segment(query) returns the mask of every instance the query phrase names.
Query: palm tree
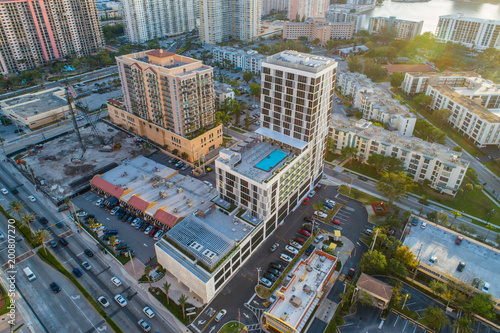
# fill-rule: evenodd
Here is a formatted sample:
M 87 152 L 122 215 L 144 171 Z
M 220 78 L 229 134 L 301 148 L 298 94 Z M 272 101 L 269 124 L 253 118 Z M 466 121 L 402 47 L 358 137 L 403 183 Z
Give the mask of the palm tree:
M 423 212 L 424 206 L 427 204 L 428 200 L 427 196 L 426 195 L 422 195 L 422 200 L 421 198 L 422 205 L 420 209 L 419 217 L 420 216 L 421 216 Z
M 454 217 L 451 223 L 450 228 L 452 227 L 457 217 L 462 217 L 462 215 L 460 211 L 456 210 L 457 211 L 451 211 L 451 214 L 455 216 Z
M 145 267 L 144 271 L 149 283 L 151 289 L 151 286 L 152 288 L 150 277 L 150 272 L 152 271 L 152 267 L 150 266 L 145 266 Z
M 9 203 L 9 207 L 7 211 L 11 214 L 15 213 L 16 214 L 20 217 L 20 212 L 25 208 L 25 204 L 21 201 L 13 201 Z
M 491 232 L 492 229 L 494 229 L 493 225 L 489 224 L 487 224 L 486 227 L 488 229 L 487 236 L 485 238 L 486 241 L 488 237 L 490 232 Z
M 185 318 L 185 313 L 184 309 L 186 304 L 187 304 L 187 299 L 188 301 L 189 297 L 184 295 L 183 293 L 178 300 L 179 304 L 180 306 L 181 304 L 183 314 L 183 318 Z
M 32 231 L 30 223 L 35 220 L 36 214 L 30 212 L 30 213 L 23 214 L 19 217 L 21 222 L 26 225 L 28 226 L 30 233 L 31 236 L 33 234 Z
M 469 333 L 473 332 L 473 328 L 469 327 L 471 320 L 467 317 L 460 317 L 462 318 L 458 318 L 453 325 L 453 328 L 457 329 L 457 333 Z
M 65 197 L 64 202 L 68 207 L 68 208 L 70 215 L 72 215 L 71 204 L 71 200 L 70 198 L 66 198 Z M 74 216 L 75 218 L 76 220 L 76 215 Z
M 116 251 L 115 247 L 117 244 L 118 243 L 117 238 L 116 236 L 111 236 L 109 239 L 109 243 L 112 247 L 115 257 L 116 255 Z
M 163 285 L 163 287 L 165 291 L 167 298 L 167 304 L 169 304 L 169 290 L 171 286 L 171 285 L 167 280 Z
M 47 250 L 45 246 L 45 243 L 46 239 L 50 237 L 49 231 L 42 229 L 36 231 L 34 236 L 36 240 L 40 242 L 42 245 L 45 251 L 46 256 L 47 254 Z

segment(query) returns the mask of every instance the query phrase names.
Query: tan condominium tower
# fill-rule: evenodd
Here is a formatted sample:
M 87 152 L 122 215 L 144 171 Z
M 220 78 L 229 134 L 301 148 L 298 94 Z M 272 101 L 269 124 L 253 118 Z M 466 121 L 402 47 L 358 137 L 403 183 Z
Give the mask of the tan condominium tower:
M 44 64 L 51 60 L 63 58 L 69 56 L 83 57 L 97 52 L 104 47 L 101 27 L 98 18 L 95 0 L 80 0 L 76 1 L 68 0 L 0 0 L 0 74 L 7 74 L 34 68 Z
M 198 160 L 198 150 L 205 154 L 219 146 L 222 139 L 222 126 L 215 126 L 214 106 L 213 68 L 202 63 L 202 61 L 179 55 L 160 49 L 156 49 L 121 56 L 117 57 L 118 72 L 122 83 L 124 103 L 108 103 L 108 109 L 113 122 L 125 126 L 139 135 L 147 137 L 169 150 L 176 149 L 189 155 L 188 160 Z
M 200 35 L 202 42 L 212 44 L 219 43 L 231 39 L 243 40 L 244 41 L 254 40 L 260 32 L 261 0 L 199 0 L 198 5 L 198 10 L 200 22 Z

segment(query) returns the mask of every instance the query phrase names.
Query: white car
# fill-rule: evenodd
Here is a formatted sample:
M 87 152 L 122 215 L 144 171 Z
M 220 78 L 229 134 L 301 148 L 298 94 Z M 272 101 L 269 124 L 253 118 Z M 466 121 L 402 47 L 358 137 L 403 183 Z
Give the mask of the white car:
M 88 213 L 84 211 L 81 211 L 76 213 L 77 217 L 84 217 L 88 216 Z
M 149 234 L 149 233 L 153 228 L 153 226 L 150 226 L 145 229 L 144 234 Z
M 260 283 L 261 283 L 265 286 L 269 288 L 272 287 L 272 282 L 267 279 L 263 277 L 260 277 Z
M 125 307 L 128 303 L 127 301 L 122 295 L 118 294 L 114 297 L 114 298 L 117 303 L 122 307 Z
M 421 227 L 420 225 L 421 229 L 425 229 L 427 225 L 427 223 L 426 222 L 422 222 Z
M 325 199 L 325 202 L 329 204 L 334 207 L 335 207 L 336 202 L 332 200 L 328 199 Z
M 485 293 L 489 293 L 490 285 L 490 283 L 486 282 L 485 281 L 481 290 Z
M 313 215 L 317 216 L 319 218 L 323 219 L 327 217 L 328 215 L 326 213 L 319 211 L 315 211 Z
M 285 247 L 285 251 L 286 249 L 287 251 L 292 253 L 292 254 L 296 255 L 300 252 L 297 249 L 290 245 L 286 245 Z
M 149 307 L 146 306 L 143 310 L 144 314 L 149 318 L 153 318 L 155 316 L 155 312 Z
M 291 262 L 292 260 L 292 258 L 291 257 L 284 253 L 283 252 L 280 256 L 280 260 L 281 259 L 287 262 Z
M 311 198 L 317 193 L 313 190 L 309 192 L 308 197 Z
M 162 235 L 163 237 L 164 232 L 163 230 L 159 230 L 154 236 L 154 240 L 157 240 L 161 239 Z
M 115 215 L 116 213 L 120 208 L 118 205 L 117 207 L 113 208 L 110 213 L 111 215 Z
M 111 277 L 111 282 L 117 287 L 121 286 L 122 284 L 122 283 L 117 277 L 113 277 L 112 279 Z
M 142 219 L 139 218 L 135 218 L 131 224 L 132 227 L 135 227 L 137 223 Z
M 85 261 L 86 262 L 82 262 L 82 264 L 81 264 L 84 269 L 88 271 L 92 268 L 91 264 L 89 262 Z
M 144 330 L 142 331 L 148 332 L 152 329 L 151 328 L 149 325 L 144 319 L 141 319 L 138 321 L 138 325 Z
M 98 206 L 102 203 L 104 202 L 104 198 L 101 198 L 94 202 L 95 205 Z
M 33 196 L 32 195 L 28 196 L 28 198 L 31 202 L 35 202 L 36 200 L 37 199 Z
M 215 319 L 215 322 L 220 322 L 225 315 L 226 315 L 227 311 L 224 309 L 222 309 L 217 315 Z
M 108 300 L 103 296 L 100 296 L 98 299 L 99 303 L 104 307 L 108 307 L 110 304 Z
M 298 243 L 294 241 L 290 241 L 290 245 L 300 250 L 302 247 L 303 246 Z
M 6 188 L 2 188 L 1 191 L 4 195 L 8 194 L 9 193 L 7 189 Z

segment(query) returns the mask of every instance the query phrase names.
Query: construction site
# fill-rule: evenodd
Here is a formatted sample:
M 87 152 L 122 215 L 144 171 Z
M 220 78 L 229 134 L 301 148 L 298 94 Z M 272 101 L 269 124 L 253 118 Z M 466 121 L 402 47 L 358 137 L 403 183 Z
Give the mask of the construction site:
M 94 175 L 103 173 L 115 167 L 125 160 L 130 160 L 138 156 L 150 154 L 153 150 L 150 145 L 102 121 L 89 121 L 89 125 L 81 127 L 77 130 L 73 128 L 64 135 L 47 142 L 33 146 L 28 146 L 26 150 L 13 157 L 16 164 L 37 186 L 41 190 L 55 201 L 60 201 L 88 186 L 90 181 Z

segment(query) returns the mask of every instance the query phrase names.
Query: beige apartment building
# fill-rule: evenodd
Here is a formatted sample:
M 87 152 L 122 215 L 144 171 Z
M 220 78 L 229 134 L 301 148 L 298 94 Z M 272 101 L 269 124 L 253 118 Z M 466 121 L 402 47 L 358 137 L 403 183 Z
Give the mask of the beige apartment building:
M 198 160 L 222 144 L 222 126 L 216 126 L 214 116 L 214 100 L 213 71 L 212 67 L 204 65 L 201 61 L 159 49 L 118 56 L 117 59 L 118 69 L 123 88 L 124 102 L 109 101 L 108 108 L 111 120 L 115 123 L 123 126 L 140 136 L 144 136 L 171 151 L 177 148 L 179 157 L 184 153 L 188 155 L 187 160 L 192 162 Z
M 401 39 L 410 39 L 416 36 L 421 34 L 423 25 L 423 21 L 418 21 L 420 22 L 398 19 L 393 16 L 389 17 L 371 17 L 369 23 L 369 28 L 368 30 L 370 34 L 380 34 L 384 29 L 391 28 L 395 30 L 396 38 Z
M 57 0 L 48 1 L 44 0 L 0 0 L 0 74 L 4 75 L 38 67 L 52 60 L 59 59 L 69 56 L 83 57 L 97 52 L 103 48 L 104 44 L 96 7 L 95 0 L 81 0 L 77 1 Z
M 320 41 L 320 44 L 324 45 L 329 40 L 343 40 L 352 39 L 355 29 L 355 22 L 349 22 L 335 23 L 318 21 L 303 22 L 305 23 L 297 22 L 287 22 L 283 24 L 283 39 L 297 39 L 300 37 L 307 37 L 308 41 L 314 41 L 317 37 Z

